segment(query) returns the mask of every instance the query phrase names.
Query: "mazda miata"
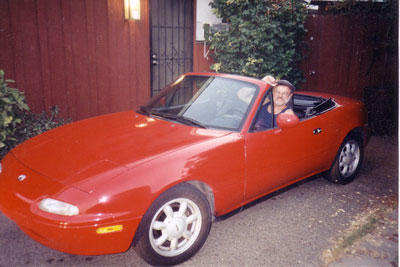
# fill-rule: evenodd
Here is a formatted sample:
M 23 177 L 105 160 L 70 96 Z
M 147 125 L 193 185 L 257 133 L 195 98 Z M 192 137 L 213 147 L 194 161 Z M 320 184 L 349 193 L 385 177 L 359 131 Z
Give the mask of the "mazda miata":
M 359 172 L 363 158 L 363 150 L 368 140 L 368 133 L 366 111 L 362 102 L 345 97 L 313 92 L 294 92 L 287 104 L 293 112 L 276 116 L 271 112 L 270 125 L 262 128 L 256 127 L 263 106 L 273 102 L 273 87 L 263 80 L 234 75 L 210 73 L 189 73 L 182 76 L 164 89 L 138 110 L 105 115 L 79 121 L 48 131 L 17 146 L 2 159 L 0 167 L 0 210 L 13 221 L 31 238 L 51 248 L 68 253 L 86 255 L 94 255 L 124 252 L 132 246 L 148 263 L 155 265 L 174 265 L 189 259 L 202 247 L 206 240 L 214 218 L 232 211 L 254 200 L 313 175 L 321 173 L 333 182 L 344 184 L 351 182 Z

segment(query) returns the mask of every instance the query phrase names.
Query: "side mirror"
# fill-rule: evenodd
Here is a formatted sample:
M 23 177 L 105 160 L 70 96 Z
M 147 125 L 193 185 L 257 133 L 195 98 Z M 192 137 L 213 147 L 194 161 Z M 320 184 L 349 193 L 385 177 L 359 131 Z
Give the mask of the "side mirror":
M 295 114 L 291 114 L 283 113 L 277 116 L 277 123 L 278 127 L 282 129 L 295 127 L 296 126 L 299 124 L 299 119 Z

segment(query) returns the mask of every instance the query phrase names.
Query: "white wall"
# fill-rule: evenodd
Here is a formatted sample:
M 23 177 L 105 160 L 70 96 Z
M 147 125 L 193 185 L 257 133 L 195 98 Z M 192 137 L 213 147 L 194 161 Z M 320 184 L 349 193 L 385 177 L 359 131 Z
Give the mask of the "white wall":
M 216 17 L 212 12 L 212 10 L 210 6 L 209 7 L 210 0 L 197 0 L 196 17 L 196 41 L 204 41 L 204 34 L 203 25 L 206 23 L 211 25 L 216 24 L 221 24 L 222 20 Z

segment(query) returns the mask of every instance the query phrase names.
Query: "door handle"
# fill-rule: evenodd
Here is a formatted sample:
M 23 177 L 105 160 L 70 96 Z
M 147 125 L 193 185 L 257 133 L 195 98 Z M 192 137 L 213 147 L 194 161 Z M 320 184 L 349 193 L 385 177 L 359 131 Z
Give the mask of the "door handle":
M 156 53 L 153 53 L 151 56 L 151 65 L 155 66 L 153 65 L 157 65 L 159 64 L 158 61 L 158 57 Z
M 321 128 L 317 128 L 313 130 L 313 134 L 318 134 L 322 132 L 322 129 Z

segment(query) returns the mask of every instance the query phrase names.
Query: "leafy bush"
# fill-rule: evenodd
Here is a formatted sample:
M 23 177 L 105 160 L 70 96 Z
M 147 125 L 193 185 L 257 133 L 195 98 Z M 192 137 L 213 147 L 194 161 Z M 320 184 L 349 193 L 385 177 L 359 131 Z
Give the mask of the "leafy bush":
M 9 151 L 18 144 L 36 135 L 70 122 L 70 120 L 60 119 L 58 116 L 59 108 L 55 106 L 50 108 L 50 116 L 47 115 L 45 111 L 39 114 L 35 114 L 31 112 L 26 102 L 24 94 L 17 89 L 8 87 L 8 83 L 15 81 L 10 80 L 4 80 L 4 71 L 0 69 L 0 159 Z
M 26 103 L 24 94 L 17 89 L 8 87 L 8 83 L 11 83 L 15 81 L 4 79 L 4 71 L 0 69 L 0 149 L 4 150 L 4 149 L 8 150 L 10 147 L 14 146 L 17 141 L 16 135 L 18 134 L 18 127 L 22 124 L 23 120 L 22 119 L 25 112 L 29 111 L 29 107 Z
M 306 32 L 304 24 L 307 14 L 306 6 L 303 1 L 295 0 L 214 0 L 210 3 L 214 13 L 230 26 L 227 31 L 217 31 L 207 25 L 204 26 L 206 40 L 210 43 L 210 48 L 213 52 L 212 56 L 215 62 L 211 67 L 214 71 L 238 74 L 260 78 L 268 74 L 287 79 L 295 84 L 302 80 L 302 74 L 297 65 L 301 59 L 300 45 Z
M 20 137 L 19 139 L 21 142 L 44 132 L 71 122 L 71 119 L 63 119 L 58 117 L 59 111 L 58 106 L 54 106 L 50 108 L 50 116 L 44 111 L 39 114 L 30 113 L 30 112 L 24 114 L 23 118 L 24 126 L 19 129 L 19 133 Z

